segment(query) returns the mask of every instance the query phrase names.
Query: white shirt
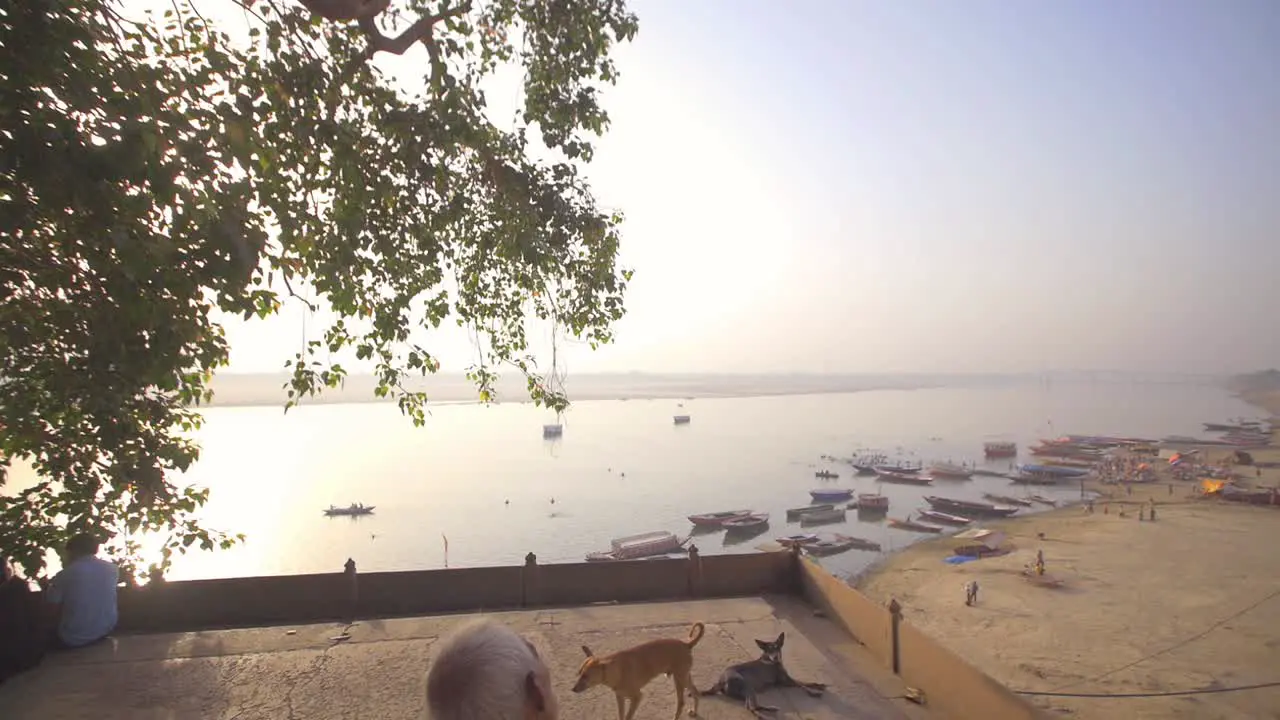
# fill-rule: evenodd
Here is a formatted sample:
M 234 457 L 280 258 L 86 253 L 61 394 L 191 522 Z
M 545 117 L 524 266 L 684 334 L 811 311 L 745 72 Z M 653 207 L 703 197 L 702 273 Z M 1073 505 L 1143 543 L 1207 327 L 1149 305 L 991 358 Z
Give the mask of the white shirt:
M 48 591 L 48 601 L 62 604 L 58 633 L 63 642 L 73 647 L 89 644 L 105 636 L 114 629 L 118 619 L 117 590 L 119 571 L 115 563 L 93 556 L 84 556 L 73 561 L 54 577 Z

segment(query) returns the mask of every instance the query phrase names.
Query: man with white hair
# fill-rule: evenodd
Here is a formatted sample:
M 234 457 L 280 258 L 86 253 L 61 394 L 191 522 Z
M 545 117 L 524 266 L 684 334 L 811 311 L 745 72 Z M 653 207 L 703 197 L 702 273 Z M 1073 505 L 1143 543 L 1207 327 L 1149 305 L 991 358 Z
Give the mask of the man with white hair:
M 462 626 L 440 644 L 428 673 L 426 693 L 428 716 L 431 720 L 557 720 L 559 707 L 551 686 L 550 671 L 530 642 L 506 626 L 492 621 L 482 620 Z

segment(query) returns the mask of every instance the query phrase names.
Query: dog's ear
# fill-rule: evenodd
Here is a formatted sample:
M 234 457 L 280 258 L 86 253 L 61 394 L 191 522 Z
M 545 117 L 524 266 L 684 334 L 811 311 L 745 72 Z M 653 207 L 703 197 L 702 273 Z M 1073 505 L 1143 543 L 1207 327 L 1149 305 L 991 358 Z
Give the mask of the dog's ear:
M 754 641 L 760 649 L 764 652 L 769 652 L 769 645 L 766 641 L 755 639 Z
M 581 648 L 584 653 L 588 657 L 593 657 L 594 655 L 590 648 L 586 645 L 582 645 Z
M 780 647 L 784 644 L 785 640 L 785 632 L 781 632 L 775 642 L 776 645 Z

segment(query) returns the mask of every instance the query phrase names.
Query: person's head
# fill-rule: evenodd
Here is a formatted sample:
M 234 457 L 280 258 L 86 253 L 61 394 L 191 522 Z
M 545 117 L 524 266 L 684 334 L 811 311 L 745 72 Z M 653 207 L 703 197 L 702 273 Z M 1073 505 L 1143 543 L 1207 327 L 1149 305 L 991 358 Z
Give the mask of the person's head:
M 484 620 L 463 625 L 440 644 L 427 676 L 426 698 L 430 720 L 558 720 L 558 703 L 551 686 L 549 669 L 530 642 L 506 626 L 491 621 Z
M 94 555 L 98 552 L 100 543 L 96 537 L 87 533 L 80 533 L 71 538 L 66 545 L 66 553 L 68 562 L 84 557 Z

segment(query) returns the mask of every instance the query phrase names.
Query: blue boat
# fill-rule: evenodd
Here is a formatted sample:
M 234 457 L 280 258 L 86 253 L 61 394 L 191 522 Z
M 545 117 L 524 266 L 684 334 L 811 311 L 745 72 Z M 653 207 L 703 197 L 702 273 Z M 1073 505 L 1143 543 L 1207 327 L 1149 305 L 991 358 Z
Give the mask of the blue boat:
M 1026 474 L 1039 475 L 1062 477 L 1081 477 L 1089 474 L 1090 469 L 1066 466 L 1029 464 L 1021 466 L 1021 471 Z
M 809 492 L 814 501 L 842 501 L 852 499 L 855 490 L 846 488 L 830 488 L 828 489 L 816 489 Z

